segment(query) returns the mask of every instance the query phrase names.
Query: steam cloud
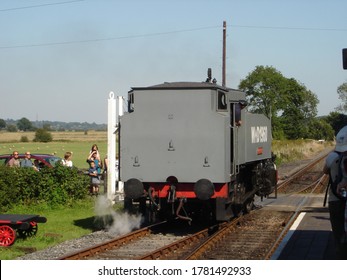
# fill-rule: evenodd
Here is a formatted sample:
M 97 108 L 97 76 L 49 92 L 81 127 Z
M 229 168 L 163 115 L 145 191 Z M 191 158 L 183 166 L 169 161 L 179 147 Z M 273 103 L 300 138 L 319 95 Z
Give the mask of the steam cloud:
M 120 213 L 115 211 L 112 207 L 112 202 L 104 196 L 98 196 L 95 203 L 95 208 L 96 222 L 101 224 L 105 227 L 107 231 L 116 235 L 122 235 L 126 234 L 130 232 L 134 229 L 140 228 L 142 217 L 141 215 L 133 215 L 126 213 Z

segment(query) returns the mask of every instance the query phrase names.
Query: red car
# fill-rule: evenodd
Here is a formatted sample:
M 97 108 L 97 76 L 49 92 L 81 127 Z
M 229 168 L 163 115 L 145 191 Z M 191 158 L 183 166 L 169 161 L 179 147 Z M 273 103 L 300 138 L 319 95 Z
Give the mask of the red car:
M 38 164 L 40 168 L 45 167 L 53 167 L 55 166 L 57 162 L 61 162 L 62 159 L 59 157 L 53 155 L 47 154 L 31 154 L 31 159 L 34 163 L 35 160 L 38 160 Z M 0 166 L 6 165 L 7 163 L 13 156 L 12 154 L 6 154 L 4 155 L 0 155 Z M 25 154 L 19 154 L 19 160 L 21 160 L 25 158 Z

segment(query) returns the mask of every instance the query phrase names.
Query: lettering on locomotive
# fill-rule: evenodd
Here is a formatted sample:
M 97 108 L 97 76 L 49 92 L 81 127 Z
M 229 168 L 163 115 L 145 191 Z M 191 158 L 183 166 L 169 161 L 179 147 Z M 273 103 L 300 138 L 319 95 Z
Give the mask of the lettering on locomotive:
M 255 127 L 251 127 L 251 135 L 252 143 L 262 143 L 267 142 L 267 126 L 257 126 Z

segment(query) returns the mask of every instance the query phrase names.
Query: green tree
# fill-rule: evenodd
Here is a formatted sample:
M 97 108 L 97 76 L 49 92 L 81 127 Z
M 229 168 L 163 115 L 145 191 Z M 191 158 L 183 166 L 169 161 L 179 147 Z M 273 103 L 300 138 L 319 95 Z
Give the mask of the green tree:
M 283 75 L 273 67 L 256 66 L 255 70 L 251 73 L 243 80 L 240 82 L 239 89 L 243 90 L 246 92 L 249 104 L 249 108 L 252 112 L 265 114 L 266 116 L 271 117 L 275 116 L 278 110 L 284 106 L 280 103 L 283 101 L 280 97 L 281 97 L 281 93 L 284 87 L 285 79 Z
M 44 129 L 37 129 L 35 133 L 35 138 L 32 140 L 35 142 L 42 142 L 46 143 L 47 142 L 51 142 L 53 139 L 53 137 L 51 133 Z
M 342 102 L 342 104 L 341 104 L 335 108 L 337 111 L 342 112 L 347 112 L 347 82 L 345 82 L 337 88 L 337 92 L 339 96 L 339 98 Z
M 312 119 L 308 125 L 308 134 L 309 136 L 305 138 L 312 138 L 318 140 L 322 139 L 323 140 L 327 140 L 332 141 L 334 138 L 335 134 L 333 129 L 329 123 L 325 120 L 324 119 L 320 119 L 314 118 L 316 119 Z
M 30 121 L 26 118 L 25 117 L 21 118 L 17 123 L 17 126 L 19 130 L 24 131 L 29 131 L 33 129 L 33 125 L 32 125 L 31 121 Z
M 308 125 L 312 119 L 316 117 L 318 100 L 315 94 L 305 88 L 306 87 L 292 78 L 286 78 L 277 70 L 273 67 L 265 66 L 257 66 L 254 71 L 249 74 L 245 79 L 240 82 L 239 89 L 245 91 L 250 105 L 249 110 L 253 112 L 265 114 L 272 119 L 273 133 L 274 137 L 294 139 L 303 138 L 309 134 Z
M 16 125 L 10 124 L 6 126 L 6 128 L 8 132 L 17 132 L 18 130 Z
M 333 129 L 335 134 L 336 135 L 342 127 L 343 128 L 347 123 L 347 115 L 345 115 L 341 113 L 335 112 L 331 112 L 329 115 L 323 118 Z
M 0 129 L 2 129 L 6 128 L 6 124 L 5 120 L 1 119 L 0 120 Z
M 315 94 L 308 90 L 307 90 L 305 86 L 297 82 L 295 79 L 291 78 L 286 80 L 285 87 L 285 91 L 283 92 L 284 102 L 282 102 L 283 107 L 281 108 L 283 112 L 280 118 L 286 135 L 288 139 L 309 138 L 315 138 L 309 133 L 310 131 L 308 128 L 309 124 L 312 123 L 317 114 L 317 110 L 318 100 Z

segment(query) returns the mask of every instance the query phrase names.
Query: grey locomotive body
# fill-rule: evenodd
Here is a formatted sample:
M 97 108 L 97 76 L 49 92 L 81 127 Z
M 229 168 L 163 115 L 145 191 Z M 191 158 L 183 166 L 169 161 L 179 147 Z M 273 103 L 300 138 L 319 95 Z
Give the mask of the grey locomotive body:
M 245 93 L 208 82 L 197 83 L 189 82 L 179 82 L 177 83 L 166 83 L 149 87 L 133 88 L 128 94 L 129 111 L 120 118 L 120 180 L 124 182 L 125 206 L 129 206 L 133 200 L 140 200 L 143 206 L 148 199 L 152 210 L 163 214 L 189 220 L 194 215 L 208 209 L 211 216 L 217 220 L 227 220 L 242 210 L 250 211 L 255 195 L 266 196 L 273 191 L 277 183 L 277 175 L 271 152 L 271 122 L 265 115 L 248 113 L 246 109 Z

